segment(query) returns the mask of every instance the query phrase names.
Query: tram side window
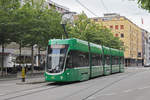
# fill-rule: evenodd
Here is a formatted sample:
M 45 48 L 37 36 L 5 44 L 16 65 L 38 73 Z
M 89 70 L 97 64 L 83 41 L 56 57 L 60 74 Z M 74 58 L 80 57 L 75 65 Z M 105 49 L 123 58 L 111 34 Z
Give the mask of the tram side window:
M 124 64 L 124 58 L 122 57 L 120 57 L 120 60 L 121 64 Z
M 89 66 L 89 56 L 88 52 L 86 53 L 78 51 L 77 51 L 71 50 L 73 51 L 70 51 L 68 55 L 66 64 L 67 68 L 81 67 Z
M 105 55 L 105 63 L 106 65 L 110 65 L 110 56 L 109 55 Z
M 92 54 L 92 66 L 101 66 L 102 64 L 102 56 L 99 54 Z
M 113 56 L 110 58 L 112 59 L 111 64 L 114 65 L 115 65 L 115 57 Z
M 69 52 L 67 57 L 66 66 L 68 68 L 73 68 L 73 63 L 72 56 L 73 58 L 72 53 L 73 52 Z
M 119 60 L 117 56 L 112 56 L 112 65 L 118 65 L 119 64 Z
M 117 66 L 119 64 L 119 60 L 118 56 L 114 57 L 116 58 L 115 63 Z

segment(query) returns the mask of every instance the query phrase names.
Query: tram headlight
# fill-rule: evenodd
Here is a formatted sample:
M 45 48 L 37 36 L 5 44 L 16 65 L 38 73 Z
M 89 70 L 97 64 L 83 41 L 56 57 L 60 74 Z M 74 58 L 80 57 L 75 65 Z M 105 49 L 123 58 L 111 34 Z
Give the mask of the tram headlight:
M 63 76 L 60 76 L 61 81 L 63 78 Z

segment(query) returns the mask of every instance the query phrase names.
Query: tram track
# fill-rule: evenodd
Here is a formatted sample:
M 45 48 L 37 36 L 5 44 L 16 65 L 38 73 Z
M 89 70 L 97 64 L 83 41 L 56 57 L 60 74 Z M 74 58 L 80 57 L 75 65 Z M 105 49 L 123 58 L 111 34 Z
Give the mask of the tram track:
M 116 78 L 117 77 L 124 76 L 106 85 L 102 88 L 99 89 L 85 97 L 82 97 L 84 98 L 79 100 L 86 100 L 90 97 L 98 93 L 111 86 L 123 80 L 128 78 L 129 76 L 133 76 L 137 74 L 140 74 L 136 72 L 132 73 L 129 72 L 128 74 L 126 73 L 124 73 L 120 75 L 115 74 L 113 75 L 118 75 L 114 77 Z M 66 100 L 67 97 L 68 98 L 72 99 L 70 98 L 72 97 L 76 94 L 78 94 L 86 91 L 96 85 L 97 83 L 93 84 L 90 85 L 90 86 L 80 89 L 79 90 L 74 92 L 69 95 L 62 98 L 60 99 L 62 100 Z M 103 77 L 99 77 L 103 79 L 110 77 L 108 78 L 115 78 L 113 77 L 105 76 Z M 145 72 L 144 70 L 143 72 Z M 140 73 L 142 73 L 141 71 Z M 94 83 L 93 81 L 92 83 Z M 68 100 L 70 99 L 67 99 Z
M 35 88 L 26 89 L 18 91 L 12 92 L 2 95 L 0 95 L 0 97 L 5 96 L 10 96 L 10 97 L 6 98 L 8 97 L 4 98 L 4 100 L 9 100 L 17 98 L 24 96 L 30 95 L 41 92 L 51 89 L 51 90 L 56 88 L 64 86 L 65 85 L 60 84 L 62 85 L 58 85 L 56 84 L 55 86 L 55 83 L 52 83 L 47 85 L 48 86 L 52 86 L 47 88 L 44 84 L 44 86 L 34 87 Z M 9 95 L 13 95 L 15 96 L 11 96 Z M 20 94 L 21 93 L 23 94 Z
M 25 91 L 31 90 L 43 87 L 45 86 L 37 86 L 39 87 L 35 87 L 27 89 L 20 90 L 11 92 L 9 92 L 5 94 L 0 95 L 0 96 L 4 96 L 17 93 Z
M 5 96 L 9 96 L 1 100 L 9 100 L 17 98 L 24 96 L 26 96 L 38 93 L 49 90 L 53 91 L 51 90 L 58 88 L 59 88 L 63 86 L 70 85 L 74 85 L 74 83 L 72 84 L 58 84 L 53 83 L 49 84 L 46 84 L 41 86 L 35 87 L 28 89 L 26 89 L 18 91 L 11 92 L 6 94 L 0 95 L 0 97 Z M 120 75 L 121 74 L 116 75 L 118 74 L 114 74 L 114 77 L 104 76 L 106 77 L 100 77 L 101 79 L 112 78 L 120 77 L 119 79 L 116 80 L 106 85 L 102 88 L 98 89 L 96 89 L 96 91 L 89 94 L 81 99 L 79 100 L 86 100 L 90 98 L 92 96 L 98 93 L 103 91 L 105 89 L 110 87 L 116 83 L 121 81 L 122 80 L 126 79 L 130 76 L 134 76 L 134 75 L 142 73 L 142 72 L 137 73 L 137 72 L 132 73 L 128 72 L 130 73 L 124 73 Z M 70 94 L 69 95 L 62 98 L 60 99 L 62 100 L 66 100 L 66 98 L 74 96 L 74 94 L 78 94 L 83 92 L 86 91 L 87 91 L 87 89 L 91 88 L 98 83 L 94 84 L 92 84 L 91 83 L 91 82 L 93 83 L 96 81 L 94 80 L 89 80 L 91 81 L 90 83 L 87 81 L 84 82 L 79 82 L 79 84 L 81 83 L 82 86 L 84 84 L 91 84 L 91 85 L 89 85 L 89 86 L 78 90 Z M 46 86 L 51 86 L 49 87 Z M 145 72 L 144 70 L 143 72 Z M 119 76 L 123 76 L 121 77 Z
M 128 74 L 128 75 L 117 80 L 112 82 L 111 83 L 107 85 L 102 88 L 99 89 L 87 96 L 82 99 L 83 100 L 89 100 L 87 99 L 94 95 L 98 93 L 103 91 L 104 89 L 108 88 L 121 81 L 127 79 L 130 75 L 130 77 L 135 75 L 140 73 L 134 72 L 134 73 Z M 141 73 L 145 72 L 144 70 L 143 72 L 139 72 Z

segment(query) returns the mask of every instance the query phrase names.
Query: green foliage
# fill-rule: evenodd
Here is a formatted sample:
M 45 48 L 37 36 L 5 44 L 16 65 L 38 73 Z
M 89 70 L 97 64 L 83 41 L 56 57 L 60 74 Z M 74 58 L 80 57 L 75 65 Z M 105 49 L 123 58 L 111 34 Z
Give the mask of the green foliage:
M 14 30 L 15 32 L 14 27 L 15 24 L 17 23 L 13 22 L 13 18 L 12 15 L 13 17 L 13 12 L 17 9 L 19 8 L 20 4 L 19 5 L 18 0 L 0 0 L 0 44 L 3 44 L 1 43 L 5 44 L 10 42 L 13 35 L 14 35 Z
M 139 4 L 141 8 L 148 10 L 150 13 L 150 0 L 138 0 L 138 4 Z
M 61 25 L 60 24 L 61 18 L 60 14 L 53 9 L 49 9 L 45 6 L 42 6 L 43 0 L 39 0 L 42 2 L 35 2 L 35 0 L 25 0 L 25 4 L 20 6 L 20 4 L 19 0 L 1 0 L 0 5 L 3 5 L 1 6 L 0 7 L 0 42 L 5 42 L 12 41 L 19 43 L 19 44 L 22 43 L 22 46 L 31 46 L 35 44 L 36 44 L 41 47 L 45 47 L 47 44 L 49 39 L 54 38 L 59 38 L 62 36 L 63 30 Z
M 59 13 L 54 11 L 55 10 L 49 10 L 51 9 L 44 8 L 41 6 L 34 6 L 29 3 L 31 2 L 27 2 L 21 9 L 20 8 L 17 15 L 19 15 L 19 19 L 22 19 L 20 20 L 22 31 L 23 29 L 23 33 L 25 33 L 24 37 L 25 43 L 26 44 L 33 46 L 31 45 L 37 44 L 39 46 L 46 46 L 48 42 L 49 39 L 54 38 L 60 38 L 61 34 L 60 33 L 62 32 L 62 28 L 60 24 L 61 18 L 60 14 Z
M 98 44 L 107 46 L 108 47 L 119 49 L 121 48 L 122 50 L 123 46 L 121 44 L 121 40 L 120 42 L 119 38 L 112 36 L 114 35 L 110 32 L 111 31 L 107 29 L 102 27 L 98 24 L 97 24 L 89 19 L 88 20 L 87 16 L 83 13 L 79 15 L 77 19 L 77 20 L 74 21 L 75 26 L 74 24 L 74 26 L 67 25 L 67 26 L 69 33 L 69 37 L 72 37 L 77 38 L 91 42 Z

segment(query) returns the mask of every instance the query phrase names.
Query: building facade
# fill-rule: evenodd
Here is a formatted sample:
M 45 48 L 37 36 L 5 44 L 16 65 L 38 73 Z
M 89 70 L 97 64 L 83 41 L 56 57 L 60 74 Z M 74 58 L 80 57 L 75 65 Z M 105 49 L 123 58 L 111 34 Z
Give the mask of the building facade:
M 107 13 L 109 14 L 104 14 L 104 17 L 100 17 L 92 18 L 92 20 L 96 21 L 94 22 L 100 23 L 102 26 L 107 28 L 110 29 L 115 37 L 119 37 L 122 42 L 122 43 L 125 48 L 125 53 L 124 51 L 125 58 L 125 62 L 126 66 L 131 66 L 131 65 L 133 66 L 142 65 L 143 60 L 142 55 L 143 57 L 142 44 L 142 31 L 140 27 L 139 27 L 131 21 L 125 17 L 115 13 Z
M 143 29 L 142 31 L 143 35 L 143 54 L 144 62 L 144 66 L 149 66 L 150 64 L 150 33 Z
M 50 0 L 47 0 L 46 3 L 47 6 L 48 4 L 48 8 L 51 9 L 53 7 L 55 7 L 56 11 L 58 11 L 60 13 L 69 12 L 69 8 L 65 7 L 54 2 Z

